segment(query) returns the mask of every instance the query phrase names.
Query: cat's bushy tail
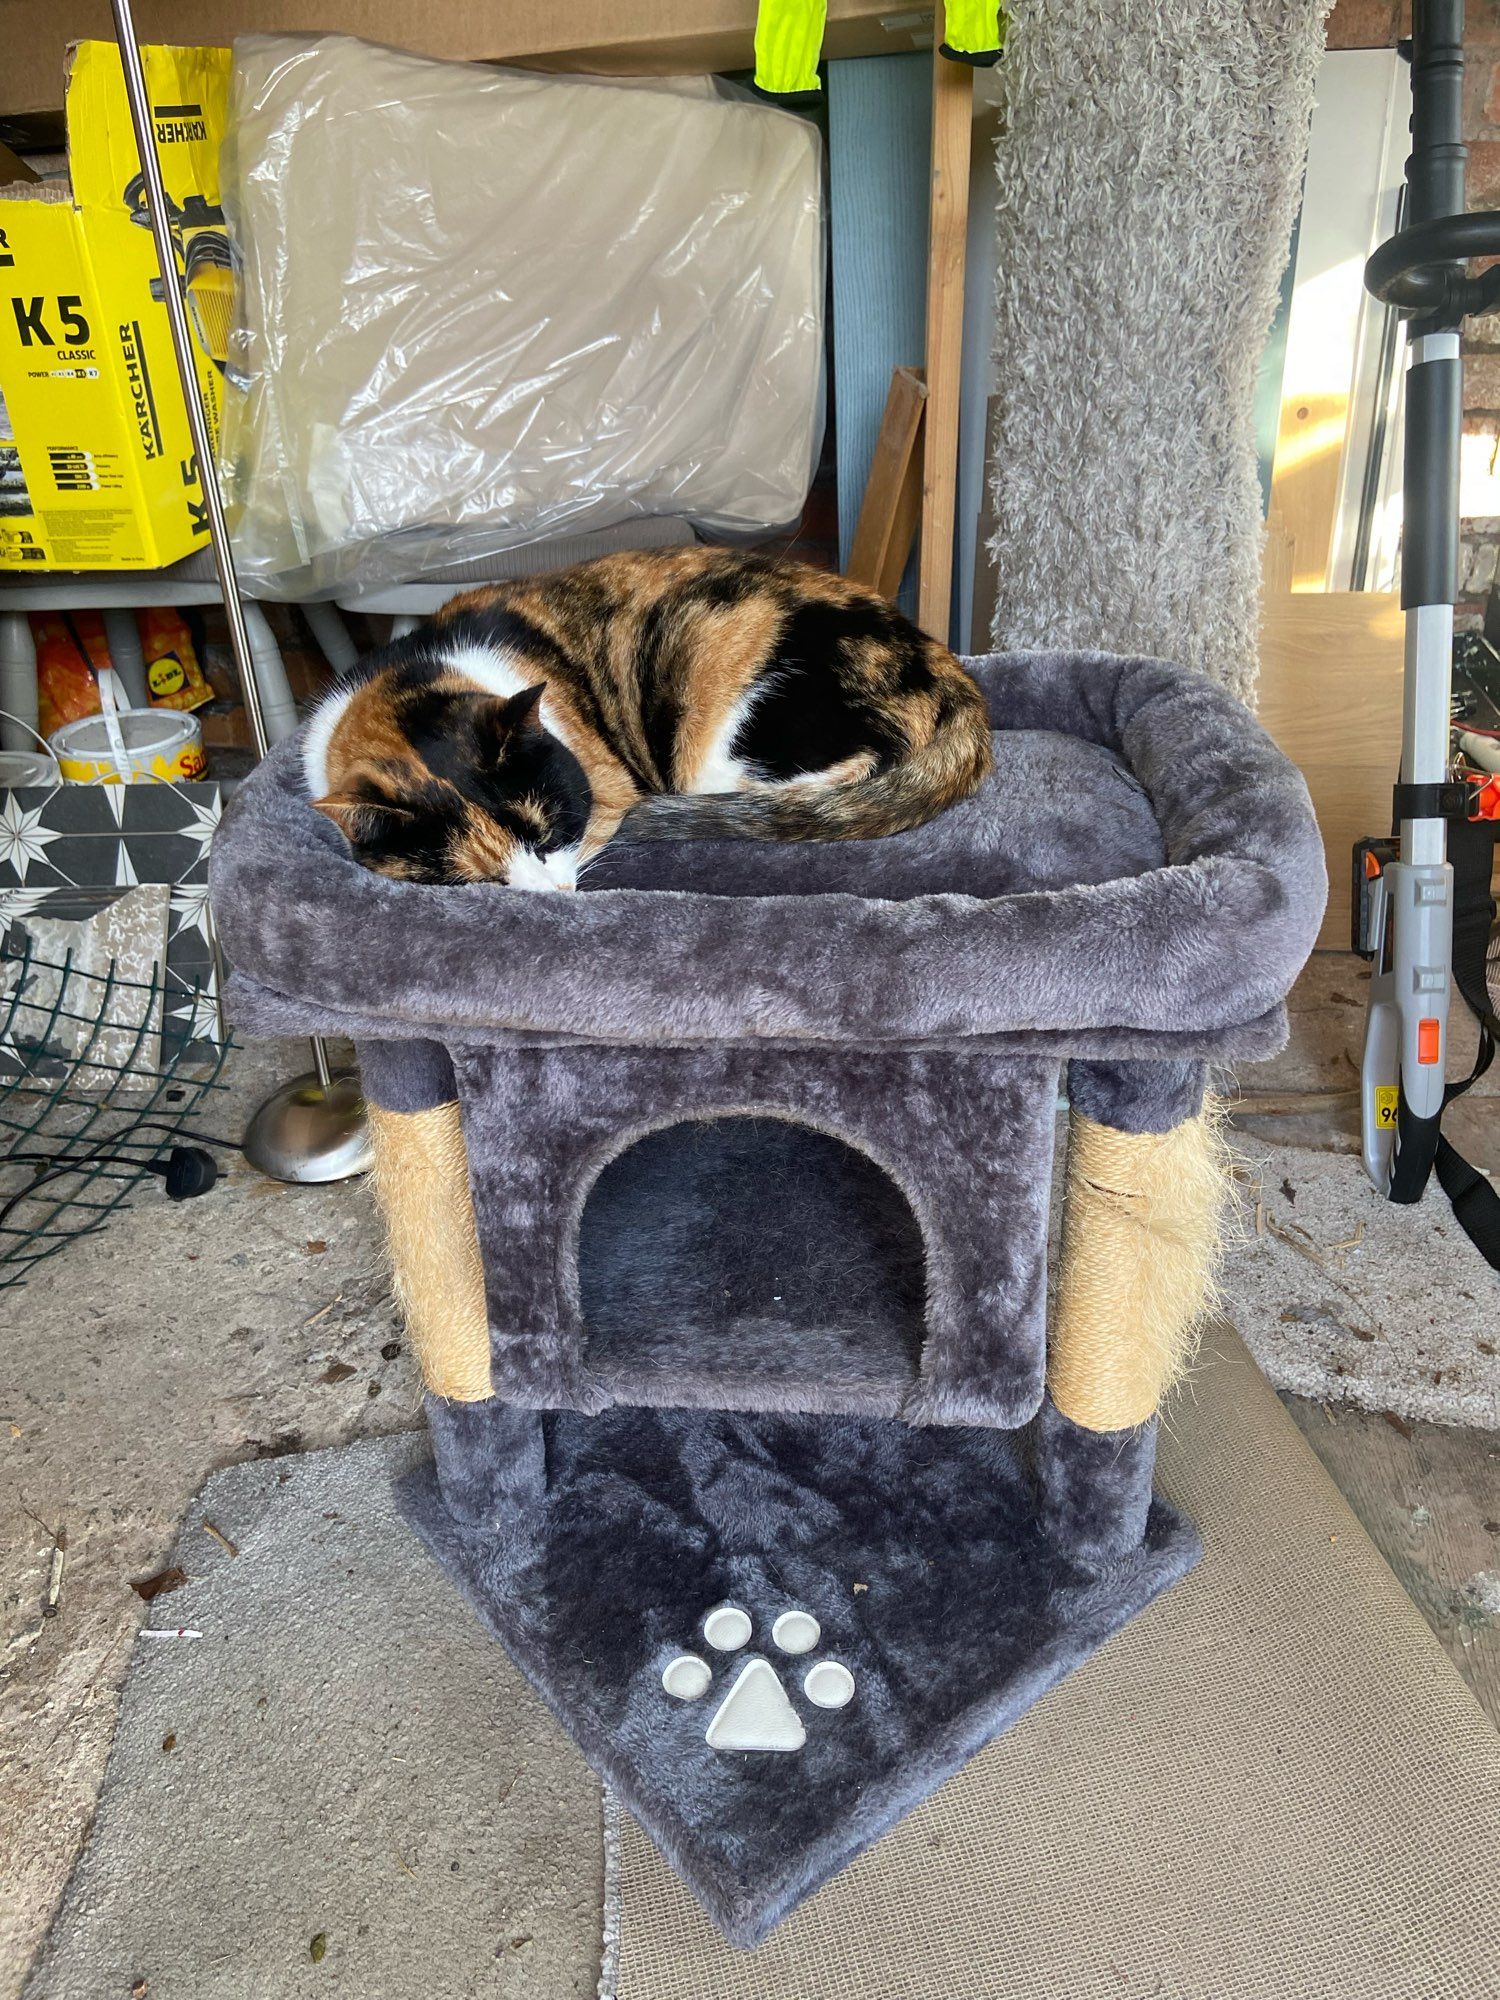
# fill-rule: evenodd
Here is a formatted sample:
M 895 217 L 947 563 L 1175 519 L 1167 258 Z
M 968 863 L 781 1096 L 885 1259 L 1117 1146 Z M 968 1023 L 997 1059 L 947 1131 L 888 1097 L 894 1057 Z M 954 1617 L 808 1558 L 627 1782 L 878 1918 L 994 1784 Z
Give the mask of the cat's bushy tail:
M 622 830 L 626 839 L 756 839 L 780 841 L 831 841 L 873 838 L 917 827 L 977 789 L 991 768 L 992 752 L 988 720 L 981 697 L 939 726 L 929 740 L 871 775 L 834 785 L 792 781 L 760 790 L 715 794 L 671 794 L 652 797 L 630 813 Z

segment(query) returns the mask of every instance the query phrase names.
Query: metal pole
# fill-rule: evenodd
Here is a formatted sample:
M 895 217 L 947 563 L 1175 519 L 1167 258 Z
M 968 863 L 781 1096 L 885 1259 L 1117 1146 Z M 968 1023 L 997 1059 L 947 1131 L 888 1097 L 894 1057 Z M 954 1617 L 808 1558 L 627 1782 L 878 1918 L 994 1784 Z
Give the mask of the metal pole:
M 110 0 L 126 92 L 139 155 L 163 293 L 209 527 L 211 542 L 229 633 L 257 758 L 264 759 L 270 747 L 262 700 L 224 512 L 216 461 L 177 264 L 146 82 L 130 0 Z M 247 1157 L 279 1178 L 322 1182 L 364 1171 L 370 1160 L 358 1082 L 334 1077 L 322 1037 L 312 1037 L 315 1077 L 297 1080 L 272 1096 L 253 1117 L 244 1142 Z
M 212 440 L 198 380 L 194 348 L 178 272 L 166 195 L 152 126 L 150 104 L 129 0 L 111 0 L 127 98 L 141 163 L 150 223 L 163 282 L 163 292 L 210 531 L 210 538 L 230 636 L 257 756 L 264 759 L 269 743 L 224 513 Z
M 1379 950 L 1371 981 L 1362 1067 L 1364 1161 L 1372 1181 L 1390 1200 L 1407 1205 L 1421 1199 L 1435 1161 L 1445 1100 L 1455 878 L 1447 859 L 1447 827 L 1435 803 L 1416 793 L 1399 817 L 1399 858 L 1383 870 L 1378 895 Z M 1452 654 L 1459 539 L 1459 476 L 1462 415 L 1461 302 L 1450 310 L 1417 311 L 1408 324 L 1400 600 L 1406 620 L 1401 779 L 1403 786 L 1438 789 L 1449 775 Z M 1406 218 L 1416 230 L 1465 211 L 1465 147 L 1462 136 L 1464 0 L 1414 0 L 1412 45 L 1412 149 L 1406 165 Z

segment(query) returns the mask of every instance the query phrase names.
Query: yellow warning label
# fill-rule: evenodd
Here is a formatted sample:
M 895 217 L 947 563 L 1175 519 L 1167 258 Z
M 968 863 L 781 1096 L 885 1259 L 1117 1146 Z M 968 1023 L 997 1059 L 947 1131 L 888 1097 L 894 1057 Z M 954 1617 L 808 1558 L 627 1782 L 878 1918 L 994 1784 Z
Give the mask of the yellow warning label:
M 1381 1129 L 1393 1129 L 1397 1126 L 1399 1094 L 1397 1086 L 1377 1086 L 1374 1093 L 1376 1126 Z

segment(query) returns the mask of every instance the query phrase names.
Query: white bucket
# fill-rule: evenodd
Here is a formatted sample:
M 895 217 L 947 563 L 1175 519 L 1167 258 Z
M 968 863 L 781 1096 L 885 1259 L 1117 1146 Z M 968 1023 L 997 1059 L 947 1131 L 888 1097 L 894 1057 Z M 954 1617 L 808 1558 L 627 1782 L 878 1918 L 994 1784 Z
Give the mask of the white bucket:
M 50 739 L 64 780 L 71 783 L 178 782 L 201 778 L 207 770 L 199 724 L 192 715 L 176 711 L 121 709 L 108 719 L 103 715 L 82 718 L 58 728 Z
M 0 751 L 0 789 L 14 789 L 24 787 L 55 787 L 59 781 L 58 766 L 51 757 L 36 751 Z

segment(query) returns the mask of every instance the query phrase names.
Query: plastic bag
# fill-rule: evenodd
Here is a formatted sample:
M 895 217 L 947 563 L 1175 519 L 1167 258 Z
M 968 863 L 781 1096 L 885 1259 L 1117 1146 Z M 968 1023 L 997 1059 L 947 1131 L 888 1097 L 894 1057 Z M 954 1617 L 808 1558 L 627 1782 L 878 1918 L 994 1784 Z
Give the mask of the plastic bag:
M 242 272 L 225 429 L 224 469 L 237 557 L 250 580 L 303 594 L 391 583 L 538 540 L 614 528 L 644 516 L 678 516 L 712 539 L 773 533 L 798 517 L 822 444 L 824 251 L 822 139 L 806 120 L 701 82 L 623 82 L 505 72 L 418 57 L 343 37 L 254 36 L 237 41 L 223 185 Z
M 189 623 L 174 606 L 138 611 L 136 619 L 140 637 L 151 706 L 190 713 L 210 703 L 215 697 L 199 666 Z
M 97 672 L 111 667 L 112 662 L 102 614 L 94 610 L 83 609 L 70 613 L 29 613 L 36 662 L 39 733 L 49 741 L 59 727 L 100 712 Z

